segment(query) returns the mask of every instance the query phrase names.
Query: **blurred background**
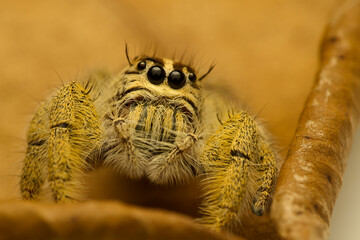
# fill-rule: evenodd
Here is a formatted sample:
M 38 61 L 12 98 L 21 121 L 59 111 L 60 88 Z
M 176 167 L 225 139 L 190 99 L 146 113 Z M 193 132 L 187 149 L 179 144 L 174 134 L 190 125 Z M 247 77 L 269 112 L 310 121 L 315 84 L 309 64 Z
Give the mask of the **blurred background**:
M 132 1 L 128 0 L 40 1 L 0 0 L 0 7 L 0 196 L 1 200 L 17 199 L 19 195 L 18 180 L 26 145 L 26 129 L 36 106 L 63 83 L 86 78 L 88 73 L 97 69 L 104 69 L 116 73 L 126 65 L 124 50 L 125 40 L 128 44 L 131 57 L 139 54 L 143 48 L 155 42 L 164 49 L 195 54 L 195 67 L 204 72 L 213 61 L 217 67 L 206 80 L 206 85 L 227 90 L 252 113 L 259 116 L 274 137 L 280 152 L 281 157 L 285 157 L 296 126 L 298 117 L 316 76 L 320 43 L 330 17 L 342 0 L 272 0 L 247 1 L 243 0 L 206 1 L 198 0 L 172 1 L 158 0 L 148 1 L 142 0 Z M 104 169 L 91 174 L 87 180 L 89 184 L 89 198 L 104 199 L 113 198 L 147 206 L 170 208 L 196 216 L 198 188 L 195 184 L 190 187 L 176 187 L 175 190 L 142 182 L 132 183 Z M 355 183 L 360 181 L 356 170 L 360 170 L 359 162 L 355 162 L 360 153 L 356 146 L 360 145 L 360 135 L 358 133 L 345 178 L 343 189 L 336 207 L 331 229 L 331 239 L 353 239 L 355 230 L 359 233 L 358 220 L 349 218 L 360 216 L 358 203 L 360 199 L 359 187 Z M 145 195 L 149 194 L 151 204 L 132 191 L 134 185 Z M 186 198 L 184 205 L 176 207 L 172 199 Z M 344 233 L 351 233 L 350 237 L 344 238 Z

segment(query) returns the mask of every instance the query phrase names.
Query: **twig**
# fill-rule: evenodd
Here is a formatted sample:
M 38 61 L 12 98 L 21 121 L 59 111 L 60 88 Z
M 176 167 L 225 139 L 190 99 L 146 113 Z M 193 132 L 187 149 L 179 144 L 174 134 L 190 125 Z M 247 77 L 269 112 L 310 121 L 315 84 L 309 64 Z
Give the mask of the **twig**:
M 360 102 L 360 4 L 358 0 L 352 7 L 343 8 L 331 24 L 323 41 L 321 67 L 315 84 L 302 112 L 296 132 L 292 142 L 288 156 L 280 172 L 272 207 L 272 215 L 279 233 L 283 239 L 327 239 L 329 232 L 330 219 L 334 205 L 342 184 L 342 179 L 348 153 L 351 146 L 352 137 L 358 124 L 360 110 L 359 106 Z

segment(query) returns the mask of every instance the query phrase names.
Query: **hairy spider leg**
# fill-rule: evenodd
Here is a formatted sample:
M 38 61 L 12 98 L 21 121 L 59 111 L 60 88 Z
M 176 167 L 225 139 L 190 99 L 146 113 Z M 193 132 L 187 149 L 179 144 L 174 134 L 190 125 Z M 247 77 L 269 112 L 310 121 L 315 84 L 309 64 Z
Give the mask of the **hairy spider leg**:
M 260 159 L 263 162 L 260 164 L 259 171 L 263 173 L 257 181 L 261 181 L 261 186 L 257 190 L 255 198 L 253 199 L 252 210 L 256 215 L 260 216 L 264 213 L 266 206 L 267 200 L 269 199 L 271 191 L 275 181 L 278 169 L 277 168 L 275 157 L 273 152 L 269 145 L 266 144 L 262 138 L 260 141 Z
M 122 164 L 121 172 L 127 175 L 132 178 L 140 178 L 143 174 L 143 170 L 146 166 L 146 162 L 143 160 L 144 156 L 139 158 L 140 154 L 135 147 L 133 140 L 133 134 L 130 129 L 124 118 L 120 117 L 113 120 L 113 125 L 119 140 L 121 144 L 115 143 L 116 147 L 110 152 L 112 154 L 106 153 L 111 156 L 112 161 L 116 162 L 117 161 L 125 162 L 128 164 Z M 132 119 L 139 119 L 142 111 L 141 107 L 137 106 L 135 110 L 132 113 Z
M 263 177 L 258 170 L 259 166 L 263 167 L 261 159 L 267 162 L 274 163 L 273 155 L 268 152 L 269 148 L 261 141 L 262 137 L 255 122 L 245 111 L 230 116 L 214 134 L 206 141 L 203 153 L 201 157 L 207 173 L 204 180 L 205 190 L 205 197 L 202 209 L 204 217 L 200 219 L 200 222 L 218 231 L 223 230 L 231 230 L 239 220 L 239 214 L 247 210 L 252 204 L 248 199 L 254 199 L 256 195 L 256 188 L 261 185 L 260 195 L 255 202 L 255 209 L 260 213 L 268 196 L 272 184 L 269 179 L 273 179 L 275 173 L 271 170 L 267 170 L 263 171 Z M 257 180 L 261 180 L 261 184 L 257 184 Z M 266 157 L 261 154 L 268 153 Z
M 33 119 L 31 120 L 27 136 L 27 140 L 28 146 L 25 157 L 24 161 L 24 165 L 22 170 L 20 184 L 20 189 L 22 198 L 28 200 L 35 200 L 39 199 L 40 192 L 45 180 L 45 174 L 44 170 L 46 166 L 47 146 L 46 148 L 47 139 L 49 138 L 47 130 L 48 128 L 48 121 L 45 119 L 47 118 L 48 106 L 44 102 L 37 110 L 34 115 Z
M 78 198 L 81 188 L 81 176 L 88 168 L 87 158 L 99 145 L 101 135 L 100 124 L 92 101 L 85 89 L 79 83 L 72 83 L 60 89 L 54 97 L 50 101 L 48 105 L 48 129 L 49 135 L 44 144 L 47 150 L 43 155 L 40 155 L 36 158 L 46 158 L 37 160 L 40 163 L 47 162 L 47 180 L 52 199 L 56 202 L 64 202 L 74 200 Z M 33 179 L 25 179 L 28 177 L 23 177 L 24 181 L 22 179 L 22 185 L 26 186 L 28 181 L 33 181 Z M 29 176 L 28 170 L 24 167 L 23 176 Z M 26 199 L 29 194 L 22 190 L 22 196 Z M 27 156 L 24 163 L 31 161 Z M 29 144 L 29 148 L 33 147 Z

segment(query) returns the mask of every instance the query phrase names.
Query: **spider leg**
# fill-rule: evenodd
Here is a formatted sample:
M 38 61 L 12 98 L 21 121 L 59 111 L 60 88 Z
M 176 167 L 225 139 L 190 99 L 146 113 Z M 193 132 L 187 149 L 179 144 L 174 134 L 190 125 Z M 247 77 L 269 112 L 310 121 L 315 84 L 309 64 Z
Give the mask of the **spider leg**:
M 253 200 L 252 208 L 252 212 L 260 217 L 264 212 L 266 207 L 267 199 L 269 199 L 272 189 L 277 173 L 277 167 L 275 158 L 274 154 L 268 145 L 264 141 L 260 141 L 260 156 L 261 154 L 260 161 L 262 158 L 262 163 L 263 164 L 259 165 L 264 167 L 264 169 L 259 169 L 262 170 L 262 174 L 259 179 L 261 182 L 261 186 L 257 189 L 256 194 Z
M 34 163 L 39 170 L 41 163 L 45 163 L 47 182 L 52 198 L 56 202 L 63 202 L 76 199 L 79 192 L 80 179 L 83 172 L 85 172 L 89 166 L 87 160 L 91 154 L 99 144 L 101 133 L 99 121 L 92 101 L 83 87 L 77 83 L 72 83 L 61 88 L 48 104 L 48 121 L 47 128 L 48 136 L 46 140 L 44 152 L 33 157 L 38 160 Z M 38 181 L 43 182 L 44 177 L 38 178 L 41 180 L 36 180 L 34 173 L 28 173 L 32 170 L 26 167 L 32 159 L 27 155 L 23 172 L 23 178 L 28 180 L 24 182 L 24 187 L 28 181 Z M 28 151 L 33 151 L 34 147 L 29 143 Z M 23 191 L 23 197 L 28 198 L 27 196 L 29 191 Z M 35 198 L 36 194 L 32 194 L 31 198 Z M 31 176 L 30 180 L 27 175 Z
M 231 230 L 239 220 L 239 216 L 250 208 L 255 210 L 255 213 L 262 213 L 272 185 L 272 180 L 274 175 L 273 168 L 268 168 L 264 163 L 272 163 L 275 161 L 269 147 L 263 142 L 262 137 L 254 120 L 245 112 L 240 113 L 230 116 L 228 120 L 224 122 L 218 131 L 206 141 L 203 153 L 201 159 L 205 167 L 206 171 L 204 182 L 206 191 L 203 209 L 204 216 L 200 222 L 218 231 L 226 229 Z M 250 200 L 255 199 L 253 207 Z M 259 166 L 266 169 L 259 171 Z M 265 152 L 269 155 L 264 156 Z
M 201 171 L 196 161 L 188 156 L 192 155 L 185 153 L 192 149 L 198 140 L 198 136 L 191 133 L 187 133 L 181 140 L 174 144 L 174 147 L 169 151 L 159 155 L 150 162 L 149 167 L 147 172 L 149 179 L 153 181 L 161 184 L 170 183 L 177 183 L 186 182 L 188 179 L 197 175 L 197 171 Z
M 46 145 L 48 137 L 47 126 L 46 116 L 48 110 L 48 106 L 44 103 L 43 103 L 36 112 L 30 124 L 27 138 L 28 146 L 25 157 L 24 161 L 24 165 L 22 171 L 20 183 L 20 189 L 22 198 L 28 200 L 35 200 L 39 198 L 40 191 L 44 183 L 45 179 L 45 175 L 44 170 L 46 167 Z
M 139 158 L 140 155 L 136 149 L 134 143 L 133 139 L 133 135 L 130 131 L 129 127 L 124 118 L 120 117 L 113 120 L 113 126 L 120 143 L 118 146 L 108 153 L 107 153 L 109 161 L 115 162 L 122 162 L 127 164 L 122 164 L 120 169 L 123 174 L 127 175 L 132 178 L 140 178 L 143 174 L 143 170 L 146 166 L 146 164 L 141 157 Z M 139 109 L 137 112 L 141 112 Z M 121 148 L 121 151 L 117 150 Z

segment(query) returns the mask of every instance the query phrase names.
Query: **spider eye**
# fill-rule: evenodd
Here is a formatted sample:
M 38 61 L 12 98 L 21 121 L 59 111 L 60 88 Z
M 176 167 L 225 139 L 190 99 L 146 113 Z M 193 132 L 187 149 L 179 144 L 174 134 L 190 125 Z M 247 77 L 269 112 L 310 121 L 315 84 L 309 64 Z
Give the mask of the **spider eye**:
M 140 61 L 137 65 L 137 69 L 140 70 L 144 70 L 146 67 L 146 62 L 144 61 Z
M 186 82 L 185 80 L 185 76 L 183 72 L 181 71 L 175 70 L 171 72 L 168 77 L 168 84 L 169 84 L 171 88 L 175 89 L 179 89 L 183 87 L 184 86 Z
M 152 66 L 147 73 L 147 77 L 149 81 L 153 84 L 157 85 L 162 84 L 166 76 L 165 71 L 162 67 L 158 66 Z
M 189 73 L 189 77 L 188 75 L 190 81 L 193 82 L 196 80 L 196 76 L 195 73 Z

